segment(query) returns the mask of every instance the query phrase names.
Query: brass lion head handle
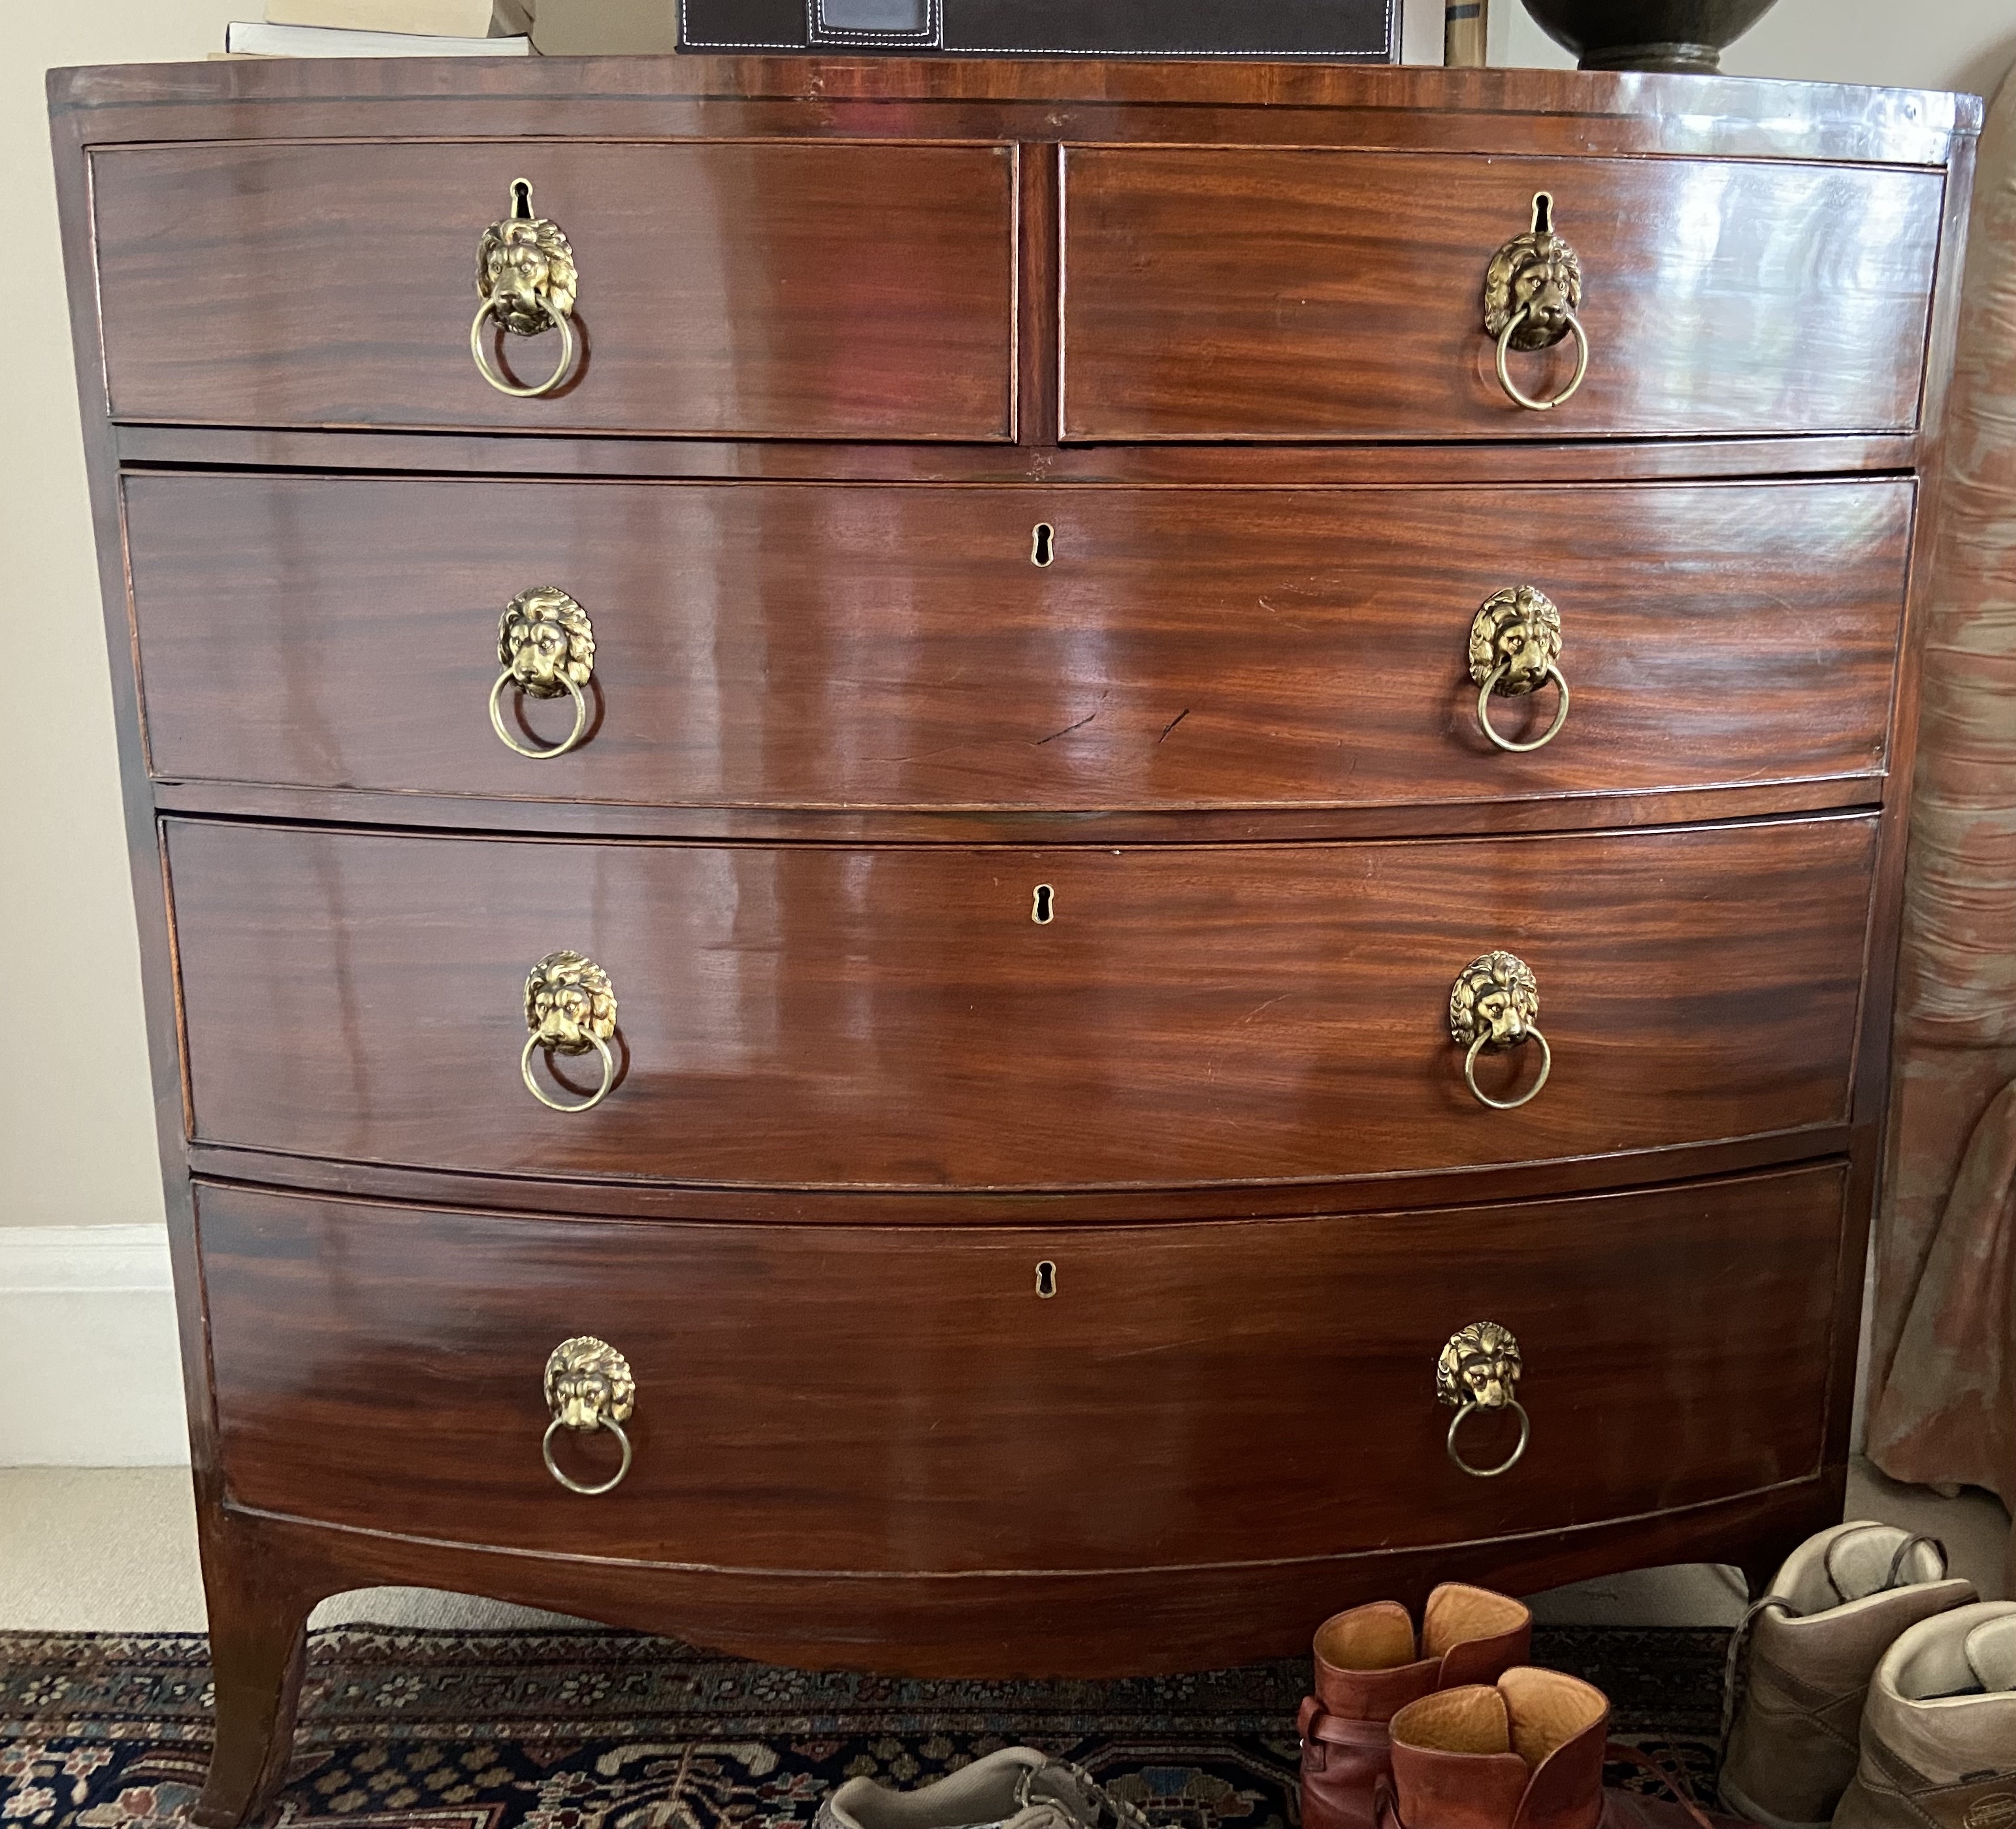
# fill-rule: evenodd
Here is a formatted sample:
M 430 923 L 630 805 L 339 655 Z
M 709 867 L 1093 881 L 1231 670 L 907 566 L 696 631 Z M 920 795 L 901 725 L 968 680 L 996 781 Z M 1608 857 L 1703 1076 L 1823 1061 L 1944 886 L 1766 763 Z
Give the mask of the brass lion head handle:
M 571 321 L 578 293 L 578 274 L 569 239 L 555 222 L 534 214 L 530 182 L 520 178 L 512 183 L 509 213 L 484 231 L 478 250 L 477 286 L 481 303 L 470 332 L 471 353 L 484 380 L 499 391 L 517 398 L 535 398 L 558 388 L 574 364 L 574 338 Z M 545 382 L 534 385 L 518 384 L 492 365 L 484 346 L 486 326 L 493 317 L 503 333 L 527 337 L 556 329 L 561 335 L 561 353 L 557 365 Z
M 1497 375 L 1507 396 L 1521 408 L 1536 412 L 1551 412 L 1573 398 L 1587 376 L 1590 353 L 1589 340 L 1578 315 L 1583 296 L 1581 261 L 1571 245 L 1553 230 L 1553 198 L 1544 191 L 1534 197 L 1532 229 L 1507 243 L 1493 256 L 1487 268 L 1483 298 L 1485 332 L 1496 340 Z M 1552 347 L 1571 334 L 1578 345 L 1576 368 L 1568 386 L 1551 398 L 1540 399 L 1527 395 L 1514 383 L 1510 369 L 1510 351 L 1536 351 Z
M 1570 690 L 1558 664 L 1563 643 L 1561 614 L 1551 599 L 1534 586 L 1521 585 L 1501 589 L 1485 602 L 1474 618 L 1467 655 L 1471 679 L 1479 688 L 1477 715 L 1485 736 L 1497 747 L 1511 754 L 1532 753 L 1549 745 L 1565 726 L 1570 711 Z M 1543 735 L 1531 742 L 1514 742 L 1502 736 L 1490 722 L 1490 700 L 1494 695 L 1521 697 L 1532 694 L 1551 681 L 1558 692 L 1558 707 L 1553 723 Z
M 576 952 L 562 950 L 549 954 L 532 968 L 525 984 L 525 1016 L 529 1034 L 521 1057 L 521 1073 L 526 1086 L 542 1104 L 556 1111 L 577 1114 L 592 1109 L 608 1095 L 615 1078 L 615 1064 L 610 1043 L 616 1032 L 617 1003 L 610 978 L 597 963 Z M 534 1051 L 541 1048 L 558 1055 L 579 1056 L 593 1051 L 601 1057 L 602 1076 L 600 1087 L 584 1103 L 568 1105 L 555 1100 L 540 1088 L 531 1071 Z
M 1522 1460 L 1530 1442 L 1530 1418 L 1516 1396 L 1516 1388 L 1524 1368 L 1518 1343 L 1509 1330 L 1494 1322 L 1481 1322 L 1462 1327 L 1444 1346 L 1437 1364 L 1436 1382 L 1439 1402 L 1458 1412 L 1450 1424 L 1445 1446 L 1452 1461 L 1465 1473 L 1478 1478 L 1495 1478 L 1509 1472 Z M 1458 1435 L 1464 1423 L 1474 1414 L 1508 1410 L 1515 1413 L 1520 1422 L 1519 1441 L 1510 1456 L 1499 1467 L 1481 1470 L 1464 1461 L 1458 1447 Z
M 590 1335 L 564 1341 L 549 1357 L 544 1373 L 544 1395 L 552 1416 L 542 1442 L 542 1458 L 552 1477 L 568 1491 L 594 1497 L 612 1491 L 627 1475 L 632 1464 L 632 1447 L 623 1425 L 634 1413 L 636 1383 L 626 1358 L 604 1341 Z M 563 1429 L 580 1434 L 605 1430 L 615 1436 L 621 1447 L 621 1465 L 614 1477 L 596 1485 L 576 1481 L 558 1466 L 554 1451 L 555 1438 Z
M 1516 956 L 1500 949 L 1482 956 L 1465 967 L 1451 990 L 1449 1017 L 1451 1039 L 1466 1049 L 1465 1081 L 1478 1101 L 1495 1110 L 1516 1110 L 1531 1102 L 1546 1086 L 1551 1071 L 1551 1050 L 1536 1024 L 1539 1006 L 1536 977 L 1530 967 Z M 1489 1096 L 1479 1088 L 1475 1073 L 1477 1058 L 1484 1050 L 1501 1050 L 1520 1046 L 1530 1040 L 1540 1050 L 1541 1068 L 1532 1087 L 1517 1097 L 1505 1101 Z
M 554 759 L 578 747 L 587 730 L 591 714 L 584 689 L 592 677 L 596 641 L 591 620 L 581 606 L 566 592 L 550 585 L 520 593 L 506 607 L 500 619 L 497 656 L 503 668 L 490 696 L 490 718 L 499 739 L 519 755 L 537 760 Z M 503 709 L 505 693 L 513 687 L 531 697 L 547 700 L 567 694 L 574 700 L 574 723 L 571 733 L 558 745 L 542 749 L 527 746 L 517 739 L 507 727 Z

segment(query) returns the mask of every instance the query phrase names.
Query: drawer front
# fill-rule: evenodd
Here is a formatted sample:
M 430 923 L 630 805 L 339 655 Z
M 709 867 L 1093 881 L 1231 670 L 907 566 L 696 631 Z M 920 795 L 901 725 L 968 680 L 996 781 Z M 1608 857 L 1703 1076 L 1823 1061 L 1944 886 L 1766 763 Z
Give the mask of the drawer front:
M 1937 171 L 1691 160 L 1552 160 L 1226 147 L 1093 148 L 1069 152 L 1066 180 L 1064 434 L 1075 439 L 1319 439 L 1887 431 L 1916 425 L 1944 189 Z M 1579 256 L 1590 358 L 1586 385 L 1557 412 L 1515 406 L 1499 380 L 1481 303 L 1487 267 L 1501 247 L 1531 228 L 1535 193 L 1553 196 L 1555 229 Z M 1574 369 L 1573 344 L 1510 358 L 1514 384 L 1543 399 L 1567 387 Z
M 450 1169 L 815 1187 L 1150 1186 L 1341 1177 L 1591 1156 L 1839 1124 L 1846 1116 L 1877 821 L 1864 815 L 1743 826 L 1525 839 L 1139 849 L 686 846 L 400 836 L 170 820 L 166 826 L 196 1136 L 213 1143 Z M 611 1093 L 594 1111 L 564 1116 L 542 1106 L 521 1078 L 527 971 L 562 948 L 599 963 L 618 999 Z M 1484 1108 L 1470 1093 L 1449 1025 L 1452 985 L 1471 960 L 1503 947 L 1535 972 L 1552 1080 L 1517 1116 Z M 594 1053 L 546 1063 L 534 1049 L 529 1071 L 546 1097 L 585 1096 L 604 1077 Z M 1508 1098 L 1532 1086 L 1539 1064 L 1532 1042 L 1478 1061 L 1482 1090 Z
M 432 1539 L 736 1569 L 944 1573 L 990 1569 L 1092 1570 L 1309 1557 L 1584 1525 L 1744 1492 L 1812 1474 L 1820 1456 L 1844 1172 L 1823 1168 L 1623 1196 L 1457 1211 L 1086 1231 L 602 1224 L 337 1203 L 204 1184 L 197 1190 L 204 1287 L 226 1484 L 236 1503 Z M 592 1500 L 562 1491 L 542 1464 L 544 1366 L 553 1347 L 585 1333 L 614 1346 L 635 1376 L 632 1471 L 614 1492 Z M 1459 1328 L 1487 1320 L 1510 1329 L 1520 1348 L 1532 1442 L 1521 1465 L 1495 1481 L 1466 1477 L 1449 1460 L 1436 1362 Z M 584 1485 L 616 1471 L 616 1444 L 562 1433 L 555 1459 Z M 1458 1449 L 1487 1467 L 1517 1442 L 1511 1417 L 1465 1421 Z
M 623 145 L 509 142 L 189 146 L 100 152 L 92 160 L 95 247 L 111 409 L 117 419 L 229 425 L 430 427 L 653 432 L 718 436 L 1002 440 L 1013 436 L 1014 153 L 1003 146 L 699 142 Z M 533 207 L 568 236 L 580 278 L 574 320 L 581 349 L 570 378 L 546 398 L 513 398 L 485 383 L 470 355 L 478 244 L 521 176 L 533 184 Z M 528 384 L 555 368 L 558 338 L 506 337 L 507 364 Z
M 577 484 L 146 476 L 128 480 L 126 514 L 152 769 L 162 778 L 693 806 L 1103 809 L 1415 805 L 1835 779 L 1854 797 L 1884 766 L 1913 495 L 1909 482 L 1498 489 L 1157 490 Z M 499 678 L 498 615 L 518 593 L 550 583 L 574 596 L 592 625 L 592 724 L 578 749 L 544 762 L 513 754 L 492 729 L 484 704 Z M 1529 755 L 1500 752 L 1483 735 L 1468 659 L 1472 621 L 1487 596 L 1528 584 L 1558 605 L 1571 715 L 1559 737 Z M 570 736 L 576 707 L 510 689 L 499 702 L 514 741 L 549 747 Z M 1494 724 L 1513 742 L 1543 736 L 1561 702 L 1551 689 L 1492 701 Z

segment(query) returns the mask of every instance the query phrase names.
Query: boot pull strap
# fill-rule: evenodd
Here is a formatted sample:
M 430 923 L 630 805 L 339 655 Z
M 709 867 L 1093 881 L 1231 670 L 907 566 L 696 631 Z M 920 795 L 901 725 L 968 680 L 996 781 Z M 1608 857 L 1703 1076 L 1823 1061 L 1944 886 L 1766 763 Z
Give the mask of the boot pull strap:
M 1881 1591 L 1887 1592 L 1907 1584 L 1902 1580 L 1906 1560 L 1919 1546 L 1928 1547 L 1936 1553 L 1939 1572 L 1932 1579 L 1938 1580 L 1946 1577 L 1949 1564 L 1948 1553 L 1942 1540 L 1925 1535 L 1912 1535 L 1898 1549 L 1888 1572 Z
M 1611 1741 L 1606 1750 L 1606 1757 L 1611 1761 L 1634 1764 L 1658 1780 L 1671 1797 L 1680 1806 L 1698 1829 L 1715 1829 L 1715 1821 L 1699 1806 L 1684 1780 L 1638 1748 L 1620 1741 Z
M 1905 1538 L 1896 1550 L 1882 1583 L 1870 1593 L 1889 1593 L 1903 1586 L 1917 1585 L 1903 1580 L 1906 1563 L 1917 1549 L 1927 1546 L 1936 1553 L 1939 1573 L 1933 1579 L 1943 1579 L 1949 1567 L 1948 1553 L 1942 1540 L 1928 1535 L 1915 1534 Z M 1835 1571 L 1834 1550 L 1845 1539 L 1837 1538 L 1829 1546 L 1823 1561 L 1824 1573 L 1838 1601 L 1845 1604 L 1852 1600 L 1869 1598 L 1868 1593 L 1851 1597 L 1844 1588 Z

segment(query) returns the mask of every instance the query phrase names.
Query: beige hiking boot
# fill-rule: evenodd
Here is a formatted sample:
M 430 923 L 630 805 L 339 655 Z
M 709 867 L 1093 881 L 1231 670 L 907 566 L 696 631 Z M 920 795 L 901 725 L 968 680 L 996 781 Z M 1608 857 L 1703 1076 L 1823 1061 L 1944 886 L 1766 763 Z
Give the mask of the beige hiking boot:
M 1810 1539 L 1789 1557 L 1731 1640 L 1725 1701 L 1725 1755 L 1720 1792 L 1726 1809 L 1773 1829 L 1824 1829 L 1856 1770 L 1863 1703 L 1878 1660 L 1907 1628 L 1976 1599 L 1970 1582 L 1946 1578 L 1946 1552 L 1936 1541 L 1878 1523 L 1848 1522 Z
M 1859 1769 L 1834 1818 L 1834 1829 L 2006 1829 L 2016 1824 L 2016 1601 L 1963 1606 L 1913 1626 L 1897 1640 L 1880 1662 L 1870 1686 L 1862 1726 Z

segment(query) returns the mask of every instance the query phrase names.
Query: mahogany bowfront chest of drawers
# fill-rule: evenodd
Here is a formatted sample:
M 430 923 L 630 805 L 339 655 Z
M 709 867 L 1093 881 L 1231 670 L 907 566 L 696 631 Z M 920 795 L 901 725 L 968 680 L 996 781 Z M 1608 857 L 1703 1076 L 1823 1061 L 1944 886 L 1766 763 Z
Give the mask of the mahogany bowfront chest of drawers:
M 1976 113 L 1953 97 L 1687 79 L 1284 67 L 694 60 L 247 64 L 59 72 L 52 93 L 180 1292 L 221 1719 L 204 1822 L 260 1808 L 283 1761 L 306 1612 L 333 1591 L 384 1582 L 480 1590 L 783 1659 L 970 1673 L 1167 1671 L 1295 1651 L 1330 1609 L 1463 1576 L 1527 1590 L 1634 1564 L 1715 1558 L 1760 1569 L 1841 1503 L 1865 1242 L 1880 1146 L 1922 581 Z

